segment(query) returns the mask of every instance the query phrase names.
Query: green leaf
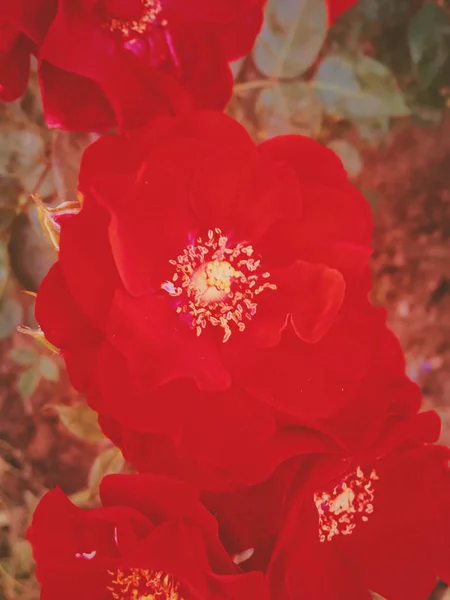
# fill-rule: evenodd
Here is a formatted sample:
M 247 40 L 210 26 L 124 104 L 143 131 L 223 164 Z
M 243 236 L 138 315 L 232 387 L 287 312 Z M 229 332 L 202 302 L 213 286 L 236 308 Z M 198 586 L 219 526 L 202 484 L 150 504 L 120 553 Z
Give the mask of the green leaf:
M 22 321 L 23 311 L 21 304 L 15 298 L 4 298 L 0 305 L 0 339 L 4 339 L 10 336 L 16 329 Z
M 408 35 L 410 51 L 413 62 L 416 67 L 420 85 L 426 90 L 441 72 L 443 68 L 446 64 L 450 54 L 449 34 L 450 24 L 450 19 L 445 10 L 436 4 L 427 4 L 411 18 Z
M 260 130 L 262 130 L 266 139 L 278 135 L 294 133 L 316 138 L 321 129 L 323 110 L 317 98 L 315 91 L 306 82 L 285 82 L 262 90 L 257 99 L 255 108 Z
M 52 407 L 57 413 L 61 422 L 68 430 L 71 434 L 85 441 L 93 443 L 104 441 L 105 437 L 102 432 L 98 424 L 98 420 L 97 413 L 88 407 L 85 402 L 81 402 L 72 406 L 60 405 L 53 405 Z
M 18 383 L 19 391 L 23 399 L 29 399 L 36 390 L 40 380 L 41 376 L 39 370 L 34 367 L 30 367 L 22 372 L 19 376 Z
M 43 355 L 45 356 L 41 356 L 39 363 L 39 369 L 42 376 L 49 381 L 55 382 L 59 380 L 59 375 L 60 375 L 58 366 L 50 357 Z
M 270 77 L 285 78 L 293 78 L 306 72 L 314 63 L 323 45 L 328 30 L 328 14 L 325 0 L 269 0 L 266 5 L 264 25 L 256 41 L 253 51 L 254 62 L 259 70 L 264 74 Z
M 124 467 L 125 461 L 121 451 L 115 446 L 104 451 L 98 455 L 93 464 L 90 471 L 88 481 L 88 486 L 94 496 L 98 492 L 99 486 L 103 477 L 110 474 L 120 473 Z
M 36 350 L 30 347 L 25 346 L 23 347 L 17 347 L 10 350 L 9 354 L 12 360 L 18 364 L 23 365 L 31 365 L 37 362 L 39 358 L 39 355 Z
M 315 87 L 320 100 L 329 114 L 356 121 L 382 120 L 391 117 L 398 117 L 410 115 L 410 111 L 405 102 L 400 89 L 391 71 L 383 64 L 367 56 L 362 55 L 355 59 L 351 59 L 337 55 L 327 57 L 321 64 L 312 83 Z

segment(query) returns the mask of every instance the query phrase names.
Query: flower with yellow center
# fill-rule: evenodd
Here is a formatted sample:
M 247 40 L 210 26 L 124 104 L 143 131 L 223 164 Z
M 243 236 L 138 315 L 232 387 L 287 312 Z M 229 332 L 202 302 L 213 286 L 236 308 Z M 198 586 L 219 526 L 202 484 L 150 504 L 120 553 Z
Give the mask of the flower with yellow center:
M 356 527 L 358 521 L 367 522 L 374 509 L 374 493 L 373 482 L 379 479 L 374 469 L 367 478 L 361 468 L 357 467 L 354 471 L 347 475 L 344 480 L 335 487 L 331 493 L 327 492 L 315 493 L 314 500 L 319 516 L 319 538 L 321 542 L 330 541 L 337 535 L 350 535 Z
M 132 20 L 127 20 L 115 18 L 108 18 L 105 24 L 106 28 L 113 32 L 117 31 L 121 33 L 126 40 L 134 35 L 139 35 L 144 34 L 149 26 L 155 23 L 162 10 L 162 6 L 160 0 L 141 0 L 142 4 L 142 15 L 140 19 Z M 165 20 L 160 25 L 166 25 Z
M 265 290 L 275 290 L 276 286 L 268 281 L 270 274 L 261 269 L 261 260 L 253 257 L 254 251 L 252 245 L 239 243 L 233 247 L 228 247 L 228 238 L 217 228 L 208 232 L 207 239 L 197 238 L 196 243 L 186 247 L 176 260 L 168 261 L 176 268 L 172 280 L 164 282 L 161 287 L 171 296 L 178 298 L 177 312 L 188 317 L 189 323 L 199 337 L 208 324 L 221 327 L 224 331 L 223 342 L 229 341 L 233 327 L 242 332 L 246 326 L 246 321 L 251 320 L 257 310 L 256 297 Z
M 162 572 L 143 569 L 130 568 L 125 570 L 119 569 L 116 571 L 107 571 L 111 577 L 111 582 L 107 589 L 111 592 L 113 600 L 184 600 L 179 592 L 179 583 L 174 577 Z

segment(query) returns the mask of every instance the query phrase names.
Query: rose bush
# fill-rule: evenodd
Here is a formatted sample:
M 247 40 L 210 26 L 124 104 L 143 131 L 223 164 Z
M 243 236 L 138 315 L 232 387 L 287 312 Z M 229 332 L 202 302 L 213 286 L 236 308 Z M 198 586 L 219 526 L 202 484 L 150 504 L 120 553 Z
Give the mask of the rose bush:
M 37 577 L 41 585 L 41 598 L 47 600 L 58 599 L 62 596 L 71 599 L 102 600 L 109 597 L 124 600 L 146 597 L 161 600 L 186 600 L 197 598 L 209 600 L 245 600 L 249 598 L 268 599 L 262 573 L 244 573 L 235 565 L 218 541 L 216 521 L 199 502 L 197 494 L 193 488 L 169 478 L 140 475 L 112 475 L 104 478 L 100 491 L 103 507 L 85 511 L 75 507 L 59 489 L 47 493 L 39 503 L 28 532 L 37 566 Z
M 187 4 L 179 0 L 40 0 L 19 0 L 13 3 L 5 3 L 0 9 L 0 23 L 4 36 L 0 44 L 0 91 L 2 99 L 11 100 L 20 96 L 24 91 L 28 75 L 30 53 L 36 54 L 46 120 L 49 126 L 80 131 L 106 131 L 117 125 L 122 129 L 139 126 L 154 116 L 178 113 L 193 107 L 223 109 L 230 98 L 233 80 L 228 62 L 248 53 L 261 26 L 264 0 L 247 0 L 232 2 L 193 0 Z

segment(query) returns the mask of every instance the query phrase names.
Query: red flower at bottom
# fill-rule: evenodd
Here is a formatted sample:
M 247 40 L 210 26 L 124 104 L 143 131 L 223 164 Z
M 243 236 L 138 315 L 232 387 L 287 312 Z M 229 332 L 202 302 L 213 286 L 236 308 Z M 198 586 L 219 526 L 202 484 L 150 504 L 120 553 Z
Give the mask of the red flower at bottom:
M 173 479 L 142 475 L 113 475 L 104 478 L 99 491 L 104 507 L 87 511 L 76 508 L 58 489 L 47 493 L 38 505 L 28 534 L 37 564 L 37 577 L 42 587 L 41 598 L 58 600 L 62 597 L 72 600 L 135 600 L 139 599 L 156 600 L 246 600 L 253 598 L 264 600 L 268 598 L 262 573 L 242 573 L 223 549 L 218 539 L 215 519 L 200 503 L 194 489 Z
M 324 455 L 302 465 L 295 490 L 283 521 L 283 530 L 279 535 L 271 557 L 268 573 L 273 600 L 295 600 L 300 597 L 316 600 L 331 598 L 335 600 L 371 600 L 371 591 L 391 600 L 425 600 L 433 590 L 437 577 L 450 581 L 450 562 L 447 548 L 450 531 L 450 475 L 449 470 L 450 450 L 440 446 L 429 446 L 425 443 L 437 437 L 439 420 L 435 413 L 423 413 L 408 421 L 388 423 L 379 439 L 365 453 L 343 459 L 336 456 Z

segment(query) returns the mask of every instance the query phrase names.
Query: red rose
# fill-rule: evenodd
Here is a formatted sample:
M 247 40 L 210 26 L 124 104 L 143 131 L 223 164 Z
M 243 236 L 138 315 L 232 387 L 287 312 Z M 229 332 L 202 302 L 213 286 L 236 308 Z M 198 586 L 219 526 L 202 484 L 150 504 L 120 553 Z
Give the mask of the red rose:
M 298 472 L 297 484 L 292 486 L 283 521 L 283 527 L 273 547 L 268 572 L 273 600 L 292 600 L 302 597 L 319 600 L 324 598 L 370 600 L 372 591 L 391 600 L 424 600 L 432 592 L 438 576 L 449 582 L 450 570 L 447 548 L 450 531 L 450 479 L 448 469 L 450 451 L 444 447 L 426 445 L 438 438 L 440 422 L 437 414 L 430 412 L 405 421 L 394 420 L 386 425 L 377 440 L 365 451 L 358 454 L 334 453 L 319 454 L 301 465 Z
M 161 600 L 226 600 L 269 599 L 261 572 L 242 573 L 226 553 L 218 539 L 216 520 L 199 502 L 197 492 L 191 487 L 172 479 L 142 475 L 112 475 L 104 478 L 99 489 L 103 507 L 85 511 L 74 506 L 60 490 L 56 489 L 46 494 L 37 507 L 28 533 L 37 567 L 36 574 L 41 586 L 41 597 L 46 600 L 59 600 L 62 596 L 71 600 L 102 600 L 108 598 L 131 600 L 135 598 L 157 598 Z
M 333 25 L 336 20 L 347 10 L 357 4 L 357 0 L 327 0 L 329 19 L 330 25 Z
M 240 565 L 246 570 L 264 570 L 267 574 L 273 600 L 296 600 L 300 597 L 320 600 L 324 598 L 370 600 L 370 590 L 392 600 L 424 600 L 431 593 L 437 577 L 450 581 L 450 568 L 447 549 L 450 521 L 450 480 L 448 470 L 450 449 L 428 445 L 438 438 L 440 422 L 435 412 L 428 412 L 408 418 L 393 418 L 380 429 L 378 438 L 365 448 L 353 453 L 316 433 L 315 449 L 311 437 L 309 449 L 305 448 L 281 465 L 269 479 L 258 485 L 223 494 L 204 494 L 203 499 L 218 520 L 220 537 L 229 552 L 247 558 Z
M 204 112 L 177 119 L 162 119 L 129 137 L 110 137 L 99 140 L 86 151 L 79 178 L 84 201 L 80 214 L 61 219 L 60 258 L 41 285 L 35 314 L 47 338 L 62 350 L 74 387 L 88 393 L 88 400 L 95 409 L 133 430 L 166 435 L 196 458 L 225 467 L 272 436 L 278 423 L 312 422 L 336 413 L 353 398 L 367 371 L 380 335 L 385 330 L 384 315 L 371 307 L 366 297 L 369 287 L 368 265 L 372 222 L 369 206 L 347 179 L 342 164 L 334 154 L 307 137 L 285 136 L 255 146 L 241 126 L 222 114 Z
M 48 126 L 74 130 L 105 131 L 117 125 L 127 129 L 139 126 L 152 117 L 182 112 L 191 107 L 223 109 L 230 98 L 233 82 L 228 62 L 243 55 L 249 51 L 261 26 L 264 0 L 242 0 L 235 2 L 192 0 L 187 4 L 177 0 L 47 0 L 30 0 L 26 6 L 5 12 L 5 21 L 18 37 L 13 54 L 9 42 L 5 52 L 0 45 L 0 85 L 11 88 L 9 95 L 19 96 L 24 85 L 12 87 L 12 59 L 20 62 L 21 85 L 25 80 L 23 51 L 19 51 L 20 40 L 31 31 L 41 33 L 36 41 L 42 96 Z M 1 66 L 9 58 L 8 68 Z M 27 60 L 31 50 L 27 48 Z

